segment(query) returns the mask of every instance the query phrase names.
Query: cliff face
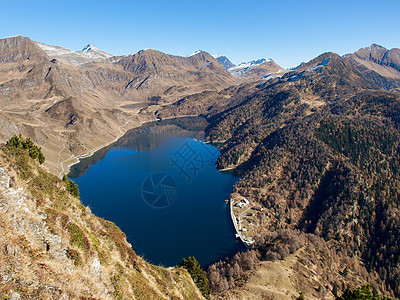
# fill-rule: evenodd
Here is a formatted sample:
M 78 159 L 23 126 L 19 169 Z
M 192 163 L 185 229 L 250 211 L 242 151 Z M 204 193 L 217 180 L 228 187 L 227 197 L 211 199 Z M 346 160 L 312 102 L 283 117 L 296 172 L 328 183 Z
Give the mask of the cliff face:
M 396 48 L 391 49 L 387 49 L 379 45 L 374 44 L 369 47 L 363 48 L 352 54 L 353 58 L 355 56 L 361 59 L 366 61 L 370 61 L 380 65 L 390 67 L 400 72 L 400 49 Z
M 45 52 L 32 42 L 29 38 L 20 36 L 15 37 L 7 38 L 0 40 L 0 63 L 5 63 L 23 61 L 33 59 L 41 59 L 46 57 Z
M 102 299 L 204 299 L 187 272 L 181 268 L 165 268 L 152 265 L 146 262 L 134 252 L 126 240 L 125 234 L 113 223 L 95 216 L 76 198 L 70 195 L 63 182 L 40 167 L 22 150 L 3 148 L 0 152 L 0 293 L 2 298 L 15 297 L 42 299 L 75 299 L 79 298 Z

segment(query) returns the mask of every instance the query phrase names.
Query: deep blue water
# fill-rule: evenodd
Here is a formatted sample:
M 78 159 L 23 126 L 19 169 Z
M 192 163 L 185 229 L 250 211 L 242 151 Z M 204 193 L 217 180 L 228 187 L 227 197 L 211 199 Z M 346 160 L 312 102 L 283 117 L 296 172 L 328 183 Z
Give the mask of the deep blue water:
M 236 241 L 226 202 L 234 184 L 239 179 L 230 173 L 219 172 L 214 166 L 219 153 L 218 149 L 194 139 L 202 137 L 202 132 L 184 130 L 179 127 L 169 125 L 136 130 L 128 134 L 114 145 L 100 151 L 90 158 L 83 160 L 71 170 L 70 176 L 79 186 L 82 202 L 90 207 L 95 214 L 116 223 L 125 233 L 134 250 L 152 263 L 167 266 L 177 265 L 184 257 L 195 256 L 203 267 L 242 250 L 242 245 Z

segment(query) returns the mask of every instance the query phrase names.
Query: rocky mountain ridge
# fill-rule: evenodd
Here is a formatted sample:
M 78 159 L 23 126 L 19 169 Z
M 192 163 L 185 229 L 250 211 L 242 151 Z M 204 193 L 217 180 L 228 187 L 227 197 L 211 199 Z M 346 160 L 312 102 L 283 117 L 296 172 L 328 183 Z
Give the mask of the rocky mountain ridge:
M 212 90 L 216 91 L 235 83 L 236 79 L 232 76 L 208 53 L 202 52 L 188 58 L 170 55 L 154 50 L 144 50 L 129 56 L 109 57 L 101 51 L 89 46 L 85 52 L 77 52 L 55 46 L 50 46 L 31 41 L 29 38 L 19 36 L 0 40 L 0 102 L 2 108 L 0 112 L 1 126 L 0 139 L 4 140 L 20 132 L 33 138 L 42 148 L 48 158 L 46 165 L 51 172 L 58 174 L 68 169 L 68 165 L 76 161 L 77 157 L 113 141 L 128 129 L 155 118 L 151 107 L 158 107 L 174 101 L 179 97 L 204 90 Z M 106 57 L 100 59 L 98 53 Z
M 9 63 L 27 60 L 31 60 L 37 58 L 42 59 L 45 55 L 44 51 L 37 46 L 33 44 L 30 40 L 25 38 L 21 36 L 14 37 L 6 38 L 0 40 L 0 63 Z
M 283 75 L 287 71 L 275 63 L 272 59 L 266 59 L 262 58 L 248 62 L 244 62 L 236 66 L 233 66 L 227 69 L 231 74 L 237 77 L 244 78 L 248 80 L 258 80 L 256 79 L 279 77 Z
M 389 50 L 381 46 L 373 43 L 370 47 L 362 48 L 354 53 L 349 55 L 351 57 L 356 57 L 363 60 L 367 61 L 371 61 L 377 64 L 391 68 L 395 69 L 400 72 L 400 66 L 399 62 L 400 60 L 400 49 L 394 48 Z

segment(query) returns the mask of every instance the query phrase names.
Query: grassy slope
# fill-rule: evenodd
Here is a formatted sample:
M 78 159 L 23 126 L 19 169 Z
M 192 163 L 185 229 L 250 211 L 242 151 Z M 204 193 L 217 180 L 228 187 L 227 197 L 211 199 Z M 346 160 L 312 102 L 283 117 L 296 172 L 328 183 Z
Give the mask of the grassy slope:
M 1 180 L 0 195 L 0 248 L 0 297 L 9 297 L 13 292 L 17 292 L 25 298 L 56 298 L 60 297 L 94 299 L 202 299 L 201 294 L 184 268 L 165 268 L 149 264 L 136 254 L 126 240 L 125 234 L 113 223 L 95 216 L 77 198 L 73 197 L 65 190 L 63 182 L 37 165 L 24 151 L 4 147 L 0 153 L 0 176 Z

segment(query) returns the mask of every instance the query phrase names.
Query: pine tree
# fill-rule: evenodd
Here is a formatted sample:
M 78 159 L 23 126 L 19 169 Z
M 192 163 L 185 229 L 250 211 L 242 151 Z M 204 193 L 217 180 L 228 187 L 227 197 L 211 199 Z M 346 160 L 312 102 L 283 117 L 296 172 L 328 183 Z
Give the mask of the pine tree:
M 182 262 L 180 264 L 181 267 L 184 267 L 188 271 L 192 278 L 195 283 L 206 299 L 210 299 L 210 295 L 211 291 L 209 285 L 206 273 L 201 269 L 200 265 L 196 259 L 194 259 L 196 258 L 192 256 L 187 259 L 183 258 Z

